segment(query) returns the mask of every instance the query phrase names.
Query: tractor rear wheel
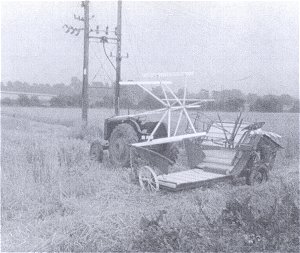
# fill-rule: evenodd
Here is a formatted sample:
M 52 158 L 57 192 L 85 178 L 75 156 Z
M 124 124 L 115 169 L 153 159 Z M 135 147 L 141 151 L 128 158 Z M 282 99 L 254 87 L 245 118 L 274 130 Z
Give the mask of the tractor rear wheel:
M 119 167 L 125 167 L 129 166 L 130 162 L 130 149 L 129 144 L 138 142 L 138 136 L 136 132 L 130 124 L 124 123 L 115 127 L 110 137 L 109 142 L 109 153 L 110 161 L 115 165 Z

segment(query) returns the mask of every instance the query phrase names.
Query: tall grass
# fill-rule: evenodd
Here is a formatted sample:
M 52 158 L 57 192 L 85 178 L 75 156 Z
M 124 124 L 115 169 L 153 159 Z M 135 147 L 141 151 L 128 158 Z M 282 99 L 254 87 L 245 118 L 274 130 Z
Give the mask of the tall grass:
M 56 136 L 51 136 L 51 131 L 47 134 L 39 134 L 24 121 L 21 125 L 19 120 L 13 119 L 8 120 L 2 118 L 2 122 L 9 123 L 11 128 L 2 133 L 1 148 L 1 169 L 2 167 L 1 179 L 2 224 L 13 223 L 17 221 L 28 220 L 45 220 L 58 214 L 63 216 L 73 214 L 75 206 L 68 199 L 94 195 L 98 188 L 99 181 L 92 175 L 95 168 L 88 158 L 88 143 L 84 141 L 65 138 L 59 138 Z
M 36 115 L 34 110 L 23 117 L 2 117 L 1 148 L 1 160 L 2 176 L 1 180 L 2 224 L 1 239 L 2 251 L 74 251 L 87 252 L 120 251 L 188 251 L 200 252 L 207 251 L 297 251 L 299 247 L 299 222 L 297 218 L 299 214 L 298 165 L 277 167 L 272 173 L 270 183 L 257 188 L 245 186 L 233 186 L 229 184 L 218 184 L 209 189 L 197 189 L 190 191 L 175 193 L 160 192 L 155 195 L 140 191 L 139 186 L 131 182 L 128 169 L 113 168 L 105 158 L 104 164 L 92 163 L 88 157 L 90 138 L 95 137 L 94 129 L 82 134 L 76 126 L 77 119 L 66 110 L 66 119 L 72 119 L 71 127 L 47 122 L 54 116 L 45 109 L 43 121 L 29 120 L 29 116 L 38 119 L 42 114 Z M 140 227 L 140 221 L 143 216 L 150 220 L 155 220 L 160 210 L 167 211 L 163 221 L 156 226 Z M 278 125 L 278 133 L 290 136 L 292 149 L 297 149 L 294 138 L 297 126 L 287 128 Z M 104 116 L 95 111 L 95 120 Z M 276 125 L 279 121 L 274 116 L 272 125 Z M 293 116 L 289 124 L 294 124 Z
M 60 140 L 53 138 L 50 143 L 48 139 L 41 138 L 33 140 L 29 138 L 25 138 L 19 143 L 18 148 L 7 145 L 2 145 L 2 206 L 4 213 L 8 213 L 11 218 L 17 213 L 15 209 L 24 206 L 24 201 L 32 201 L 33 205 L 54 200 L 59 202 L 65 197 L 75 197 L 93 194 L 97 188 L 97 184 L 89 171 L 91 168 L 91 164 L 87 157 L 87 149 L 88 145 L 83 145 L 82 141 L 70 140 Z M 47 216 L 47 210 L 43 213 Z M 10 154 L 15 154 L 15 156 L 10 156 Z

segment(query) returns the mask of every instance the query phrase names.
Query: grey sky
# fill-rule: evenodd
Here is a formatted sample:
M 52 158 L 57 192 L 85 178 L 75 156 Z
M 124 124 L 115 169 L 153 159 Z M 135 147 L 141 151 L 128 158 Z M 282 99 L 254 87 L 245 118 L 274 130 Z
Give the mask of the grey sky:
M 122 79 L 140 79 L 143 72 L 155 72 L 194 71 L 195 75 L 190 81 L 190 86 L 196 90 L 203 88 L 213 90 L 238 88 L 245 92 L 253 92 L 263 94 L 278 94 L 287 93 L 294 96 L 298 95 L 299 84 L 298 75 L 299 70 L 298 41 L 298 6 L 297 2 L 157 2 L 124 2 L 123 3 L 123 39 L 122 50 L 124 54 L 129 53 L 129 59 L 124 59 L 122 65 Z M 73 14 L 82 15 L 83 11 L 79 2 L 3 2 L 1 6 L 1 78 L 3 82 L 19 80 L 34 83 L 69 83 L 72 76 L 78 76 L 81 80 L 83 55 L 83 33 L 77 37 L 63 32 L 62 25 L 67 24 L 82 26 L 81 22 L 74 20 Z M 90 43 L 90 80 L 110 82 L 114 77 L 114 72 L 105 57 L 101 44 Z M 98 24 L 104 29 L 107 24 L 113 30 L 116 23 L 116 1 L 108 2 L 92 2 L 90 6 L 90 13 L 96 17 L 90 22 L 92 27 Z M 107 52 L 115 52 L 114 45 L 107 45 Z

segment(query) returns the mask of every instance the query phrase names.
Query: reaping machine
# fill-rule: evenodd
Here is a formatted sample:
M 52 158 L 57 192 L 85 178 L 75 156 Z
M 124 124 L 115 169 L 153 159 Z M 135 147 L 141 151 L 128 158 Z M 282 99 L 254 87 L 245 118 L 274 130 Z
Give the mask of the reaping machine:
M 245 177 L 248 184 L 262 183 L 268 179 L 268 175 L 274 164 L 277 151 L 282 148 L 278 142 L 279 135 L 261 130 L 264 122 L 248 124 L 243 122 L 240 113 L 235 122 L 223 122 L 219 116 L 219 121 L 212 122 L 200 132 L 191 118 L 188 111 L 199 109 L 205 103 L 212 100 L 187 99 L 187 85 L 186 78 L 194 73 L 191 72 L 182 72 L 184 73 L 152 74 L 151 77 L 165 78 L 171 76 L 184 76 L 184 88 L 183 97 L 179 98 L 171 88 L 172 82 L 163 80 L 155 81 L 136 81 L 120 82 L 120 85 L 137 85 L 159 102 L 163 108 L 144 112 L 113 117 L 105 120 L 104 131 L 104 143 L 98 140 L 91 143 L 90 154 L 93 160 L 102 161 L 104 149 L 108 149 L 110 160 L 115 166 L 122 167 L 131 166 L 135 176 L 143 189 L 154 191 L 161 189 L 166 189 L 174 191 L 198 187 L 209 183 L 231 179 L 238 177 Z M 169 173 L 170 169 L 175 164 L 179 154 L 178 143 L 183 143 L 188 166 L 191 169 Z M 146 87 L 150 85 L 159 85 L 163 92 L 163 99 L 157 96 Z M 141 121 L 140 116 L 160 116 L 159 121 Z M 189 131 L 182 133 L 182 123 L 184 117 L 186 119 Z

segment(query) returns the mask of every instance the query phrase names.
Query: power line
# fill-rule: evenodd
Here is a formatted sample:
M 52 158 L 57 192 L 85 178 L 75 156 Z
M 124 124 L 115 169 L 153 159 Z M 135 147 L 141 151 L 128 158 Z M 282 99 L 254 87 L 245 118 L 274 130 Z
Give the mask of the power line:
M 67 33 L 73 34 L 77 36 L 84 30 L 84 59 L 83 76 L 82 99 L 82 119 L 86 126 L 87 122 L 88 95 L 88 67 L 89 43 L 91 38 L 97 40 L 102 44 L 105 55 L 116 72 L 115 93 L 115 114 L 118 115 L 119 113 L 119 108 L 120 84 L 119 84 L 121 77 L 121 62 L 122 58 L 121 51 L 121 36 L 122 14 L 121 16 L 122 8 L 122 1 L 118 0 L 117 25 L 114 32 L 109 30 L 109 28 L 107 25 L 105 30 L 100 30 L 99 26 L 96 27 L 96 29 L 92 29 L 89 24 L 90 17 L 89 16 L 89 2 L 90 1 L 86 0 L 81 4 L 84 9 L 84 18 L 74 15 L 74 18 L 80 21 L 84 21 L 84 28 L 80 28 L 74 27 L 70 25 L 64 25 L 65 31 Z M 117 47 L 115 59 L 116 59 L 116 67 L 109 58 L 109 57 L 106 51 L 105 43 L 110 43 L 112 42 L 116 42 Z M 99 32 L 103 32 L 106 34 L 103 36 L 98 36 Z M 89 34 L 93 32 L 96 33 L 96 36 L 92 36 Z M 110 33 L 114 33 L 115 37 L 108 36 Z M 93 80 L 95 79 L 99 72 L 99 70 L 94 77 Z M 101 67 L 104 69 L 101 62 Z M 112 54 L 109 56 L 113 57 Z
M 114 69 L 116 71 L 117 70 L 116 67 L 112 62 L 107 54 L 105 46 L 105 42 L 102 42 L 103 46 L 103 48 L 106 58 L 107 58 Z
M 97 54 L 95 50 L 94 55 L 96 57 L 100 64 L 101 69 L 103 70 L 110 81 L 113 82 L 112 78 L 110 76 L 107 71 L 104 67 L 102 62 L 100 58 Z M 100 69 L 99 69 L 96 75 L 100 72 Z

